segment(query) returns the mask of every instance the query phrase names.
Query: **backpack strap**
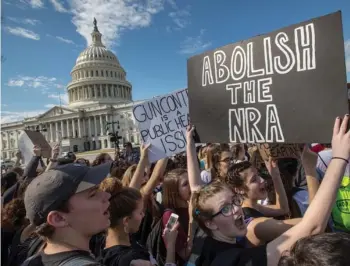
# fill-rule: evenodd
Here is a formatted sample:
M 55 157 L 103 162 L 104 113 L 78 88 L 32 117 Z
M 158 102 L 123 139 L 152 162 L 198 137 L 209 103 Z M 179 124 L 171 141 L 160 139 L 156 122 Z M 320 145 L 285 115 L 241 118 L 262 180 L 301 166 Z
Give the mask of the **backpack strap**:
M 29 249 L 27 253 L 28 257 L 30 257 L 38 253 L 43 246 L 44 243 L 45 245 L 45 240 L 44 240 L 40 237 L 35 237 L 31 242 L 29 245 Z
M 61 266 L 82 266 L 86 265 L 93 266 L 93 265 L 95 266 L 100 265 L 97 261 L 93 260 L 93 258 L 90 259 L 82 256 L 74 256 L 76 257 L 71 257 L 65 260 L 58 265 Z
M 328 166 L 327 165 L 321 156 L 318 154 L 318 158 L 320 158 L 320 159 L 326 168 L 327 170 Z

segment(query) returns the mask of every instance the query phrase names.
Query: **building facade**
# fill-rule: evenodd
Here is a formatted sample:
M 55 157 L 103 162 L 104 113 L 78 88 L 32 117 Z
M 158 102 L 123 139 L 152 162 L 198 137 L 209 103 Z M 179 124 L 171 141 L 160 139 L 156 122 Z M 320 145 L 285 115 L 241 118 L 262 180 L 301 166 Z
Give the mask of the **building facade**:
M 2 150 L 2 159 L 10 159 L 14 157 L 18 147 L 18 139 L 23 129 L 32 130 L 40 130 L 50 144 L 53 145 L 61 140 L 62 150 L 67 151 L 79 152 L 100 149 L 113 148 L 115 144 L 110 142 L 111 135 L 107 134 L 117 132 L 121 139 L 121 143 L 126 142 L 139 143 L 139 136 L 132 113 L 132 106 L 137 103 L 132 100 L 132 87 L 126 78 L 126 72 L 121 65 L 117 57 L 102 44 L 102 35 L 98 29 L 96 20 L 94 20 L 94 28 L 92 34 L 92 44 L 80 53 L 71 72 L 71 82 L 67 85 L 68 101 L 68 106 L 55 106 L 44 113 L 35 117 L 27 118 L 22 121 L 1 124 Z M 106 125 L 113 122 L 107 127 Z

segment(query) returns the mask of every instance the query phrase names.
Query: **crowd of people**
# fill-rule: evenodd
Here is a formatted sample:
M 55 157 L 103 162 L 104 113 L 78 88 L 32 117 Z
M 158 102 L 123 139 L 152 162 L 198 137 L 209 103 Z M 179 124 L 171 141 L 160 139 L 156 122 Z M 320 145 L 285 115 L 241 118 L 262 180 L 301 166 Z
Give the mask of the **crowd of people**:
M 337 266 L 350 265 L 350 226 L 349 213 L 339 211 L 350 201 L 339 201 L 339 197 L 349 197 L 349 169 L 350 147 L 349 115 L 335 119 L 332 142 L 316 148 L 306 144 L 300 149 L 300 158 L 269 159 L 261 164 L 256 164 L 257 149 L 254 145 L 230 144 L 208 144 L 196 147 L 193 136 L 194 126 L 187 128 L 185 152 L 150 164 L 148 158 L 149 144 L 142 144 L 139 157 L 129 144 L 124 152 L 116 152 L 114 159 L 108 154 L 99 154 L 92 163 L 71 153 L 61 158 L 58 144 L 52 149 L 52 158 L 43 163 L 40 147 L 35 146 L 32 159 L 23 170 L 17 166 L 1 176 L 2 207 L 1 224 L 1 266 L 34 266 L 103 265 L 108 266 L 179 265 L 214 266 L 271 265 Z M 174 223 L 168 222 L 173 217 L 178 217 Z M 17 154 L 18 162 L 21 156 Z

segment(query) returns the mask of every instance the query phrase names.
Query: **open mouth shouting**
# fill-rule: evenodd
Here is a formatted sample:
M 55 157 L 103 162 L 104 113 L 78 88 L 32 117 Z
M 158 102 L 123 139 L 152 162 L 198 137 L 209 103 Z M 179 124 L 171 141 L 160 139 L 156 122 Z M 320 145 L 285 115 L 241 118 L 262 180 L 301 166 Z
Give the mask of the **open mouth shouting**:
M 243 215 L 239 215 L 238 217 L 234 219 L 235 226 L 240 230 L 242 230 L 246 229 L 246 226 L 244 221 L 244 217 Z

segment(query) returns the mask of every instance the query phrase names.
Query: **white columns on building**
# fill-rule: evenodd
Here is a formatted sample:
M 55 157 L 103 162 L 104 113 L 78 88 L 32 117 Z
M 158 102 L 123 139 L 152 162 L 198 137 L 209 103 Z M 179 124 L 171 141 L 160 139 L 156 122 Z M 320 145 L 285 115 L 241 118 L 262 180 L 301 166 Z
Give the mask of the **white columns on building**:
M 88 117 L 88 137 L 91 137 L 92 135 L 91 121 L 91 117 Z
M 64 122 L 65 121 L 61 120 L 61 134 L 62 140 L 65 136 L 64 131 Z
M 76 136 L 75 120 L 76 119 L 72 119 L 72 124 L 73 134 L 73 138 L 77 137 Z
M 94 116 L 94 136 L 97 137 L 97 118 L 98 117 Z
M 82 132 L 83 136 L 85 136 L 87 135 L 86 128 L 86 119 L 85 118 L 82 120 L 83 124 L 83 134 Z
M 10 132 L 6 131 L 6 135 L 7 149 L 10 149 L 10 140 L 9 133 Z
M 50 130 L 50 142 L 53 142 L 53 128 L 52 123 L 49 124 Z
M 100 136 L 103 136 L 103 126 L 102 115 L 100 115 L 100 129 L 101 133 L 100 131 Z
M 78 119 L 78 137 L 81 138 L 82 137 L 81 130 L 81 121 L 80 120 L 82 119 L 78 118 L 77 121 Z
M 55 122 L 55 128 L 56 142 L 60 141 L 59 140 L 59 135 L 60 135 L 58 126 L 58 122 Z
M 19 131 L 17 130 L 15 130 L 16 138 L 16 144 L 18 148 L 18 143 L 19 145 L 18 141 L 19 135 Z
M 67 136 L 69 139 L 70 135 L 70 129 L 69 125 L 70 121 L 68 118 L 66 122 L 67 122 L 67 129 L 66 127 L 67 131 Z

